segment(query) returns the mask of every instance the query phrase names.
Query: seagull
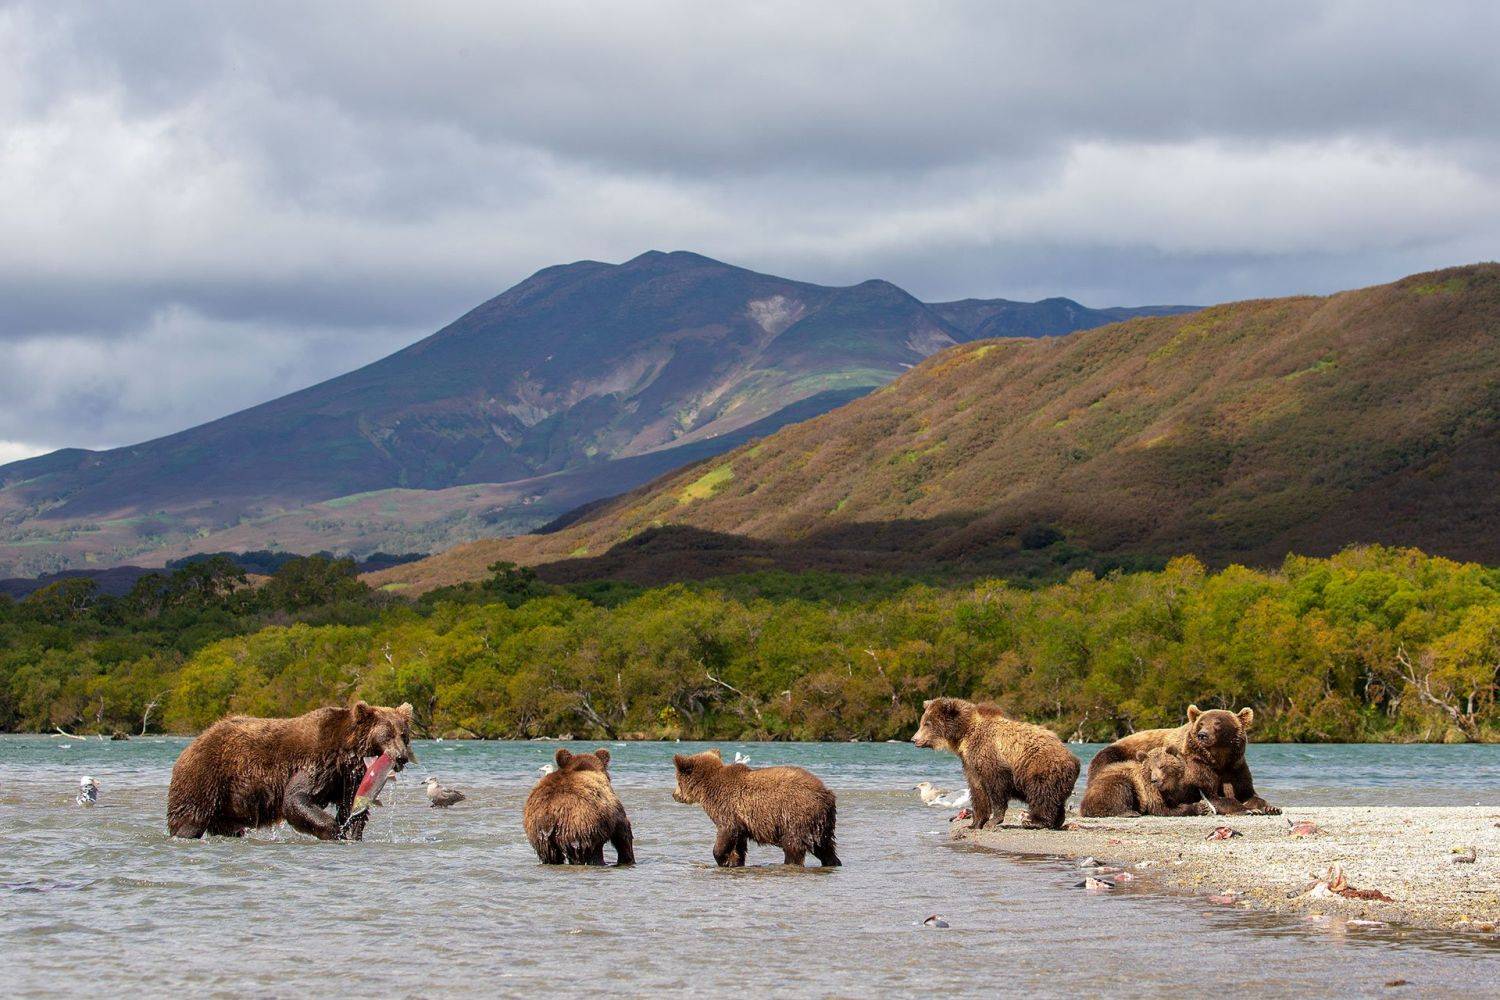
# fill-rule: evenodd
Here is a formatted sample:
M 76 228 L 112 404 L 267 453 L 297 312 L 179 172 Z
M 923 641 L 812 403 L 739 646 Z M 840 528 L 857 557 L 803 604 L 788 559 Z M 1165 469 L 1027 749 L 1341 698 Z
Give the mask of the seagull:
M 937 807 L 948 808 L 962 808 L 968 806 L 971 801 L 971 791 L 966 787 L 960 792 L 940 797 L 930 804 Z
M 425 781 L 426 791 L 431 807 L 436 808 L 447 808 L 463 800 L 467 797 L 459 790 L 443 788 L 435 777 L 428 777 Z
M 75 800 L 79 806 L 92 806 L 96 804 L 99 790 L 99 783 L 91 776 L 85 776 L 80 779 L 78 795 Z
M 749 756 L 738 751 L 734 753 L 733 764 L 741 764 L 748 765 L 752 759 Z
M 536 770 L 543 775 L 547 775 L 553 773 L 556 769 L 554 764 L 549 763 L 541 766 Z
M 921 799 L 925 805 L 934 806 L 938 804 L 936 800 L 948 794 L 946 789 L 938 788 L 928 781 L 923 781 L 914 786 L 914 790 L 918 791 Z

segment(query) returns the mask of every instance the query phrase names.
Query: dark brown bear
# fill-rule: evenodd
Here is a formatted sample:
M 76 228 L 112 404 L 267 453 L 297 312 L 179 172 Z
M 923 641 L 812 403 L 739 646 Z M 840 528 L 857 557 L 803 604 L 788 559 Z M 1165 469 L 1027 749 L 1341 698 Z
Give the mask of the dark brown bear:
M 1168 803 L 1177 804 L 1204 799 L 1219 813 L 1253 813 L 1276 815 L 1281 812 L 1256 794 L 1250 772 L 1245 760 L 1246 733 L 1255 720 L 1253 710 L 1247 707 L 1236 713 L 1223 710 L 1201 711 L 1195 704 L 1187 708 L 1187 724 L 1176 728 L 1146 730 L 1131 734 L 1105 747 L 1096 754 L 1089 767 L 1090 784 L 1107 765 L 1132 759 L 1137 752 L 1163 747 L 1174 747 L 1186 762 L 1186 778 L 1182 795 Z
M 803 865 L 807 853 L 812 853 L 824 867 L 840 866 L 835 840 L 836 802 L 834 794 L 816 776 L 797 766 L 751 768 L 743 764 L 725 765 L 717 749 L 689 756 L 675 755 L 677 783 L 672 797 L 678 802 L 701 805 L 718 830 L 712 856 L 721 867 L 742 867 L 746 862 L 748 840 L 782 848 L 787 865 Z
M 523 824 L 529 841 L 544 864 L 604 865 L 604 844 L 613 845 L 618 865 L 634 865 L 632 829 L 623 805 L 614 791 L 606 769 L 611 755 L 602 747 L 589 754 L 574 754 L 562 747 L 555 754 L 556 770 L 543 776 L 530 793 L 524 807 Z
M 1168 746 L 1146 751 L 1137 751 L 1133 760 L 1113 763 L 1101 768 L 1089 782 L 1080 806 L 1080 814 L 1085 817 L 1157 815 L 1168 816 L 1203 815 L 1210 811 L 1206 803 L 1194 800 L 1186 782 L 1187 764 L 1175 747 Z
M 406 704 L 395 709 L 369 706 L 361 700 L 351 708 L 324 707 L 290 719 L 228 717 L 213 724 L 184 750 L 174 765 L 168 795 L 167 816 L 170 835 L 197 839 L 206 833 L 231 836 L 284 820 L 297 830 L 324 840 L 361 838 L 366 816 L 349 821 L 349 812 L 368 757 L 389 753 L 398 771 L 415 758 L 410 743 L 411 706 Z M 336 817 L 323 810 L 336 803 Z
M 998 707 L 955 698 L 940 698 L 925 702 L 921 723 L 912 740 L 917 746 L 953 752 L 960 758 L 971 793 L 972 830 L 1002 825 L 1010 799 L 1015 798 L 1027 803 L 1029 813 L 1023 826 L 1060 828 L 1064 820 L 1066 803 L 1079 775 L 1080 763 L 1050 730 L 1007 718 Z

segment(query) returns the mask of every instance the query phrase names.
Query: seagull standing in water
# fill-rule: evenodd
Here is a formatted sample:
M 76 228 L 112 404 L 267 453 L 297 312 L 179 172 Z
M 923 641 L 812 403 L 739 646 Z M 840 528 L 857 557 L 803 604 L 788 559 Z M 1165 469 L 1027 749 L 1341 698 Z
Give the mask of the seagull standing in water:
M 91 776 L 85 776 L 80 779 L 78 793 L 75 800 L 79 806 L 92 806 L 96 804 L 99 790 L 99 783 Z
M 738 751 L 736 751 L 734 755 L 733 763 L 748 765 L 751 759 L 749 756 Z
M 426 792 L 431 808 L 447 808 L 461 801 L 465 800 L 466 796 L 458 790 L 445 788 L 440 785 L 436 777 L 428 777 L 425 781 Z

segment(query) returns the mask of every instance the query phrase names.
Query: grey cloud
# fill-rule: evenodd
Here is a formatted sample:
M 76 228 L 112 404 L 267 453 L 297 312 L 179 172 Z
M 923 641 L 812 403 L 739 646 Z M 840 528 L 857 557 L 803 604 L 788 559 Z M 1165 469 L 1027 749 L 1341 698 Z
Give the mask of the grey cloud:
M 0 252 L 0 443 L 115 445 L 177 429 L 338 372 L 423 334 L 544 265 L 583 258 L 622 260 L 648 248 L 691 249 L 764 270 L 833 283 L 883 276 L 925 297 L 1071 295 L 1093 305 L 1205 301 L 1346 287 L 1491 255 L 1500 231 L 1500 62 L 1492 58 L 1500 11 L 1493 3 L 1037 4 L 502 4 L 90 2 L 21 0 L 0 4 L 0 186 L 8 195 Z M 170 391 L 145 390 L 166 369 Z

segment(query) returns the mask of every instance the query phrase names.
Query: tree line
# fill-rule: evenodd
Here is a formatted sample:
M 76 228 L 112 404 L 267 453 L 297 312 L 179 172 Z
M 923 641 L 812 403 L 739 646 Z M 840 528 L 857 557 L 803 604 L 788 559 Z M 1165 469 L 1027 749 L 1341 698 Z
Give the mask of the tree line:
M 617 582 L 552 587 L 523 567 L 496 563 L 489 579 L 407 600 L 365 587 L 349 561 L 318 557 L 291 561 L 258 583 L 227 561 L 204 560 L 139 582 L 128 595 L 104 598 L 82 580 L 65 580 L 0 608 L 0 727 L 10 731 L 195 732 L 225 714 L 288 715 L 359 696 L 376 704 L 414 704 L 419 733 L 455 737 L 907 739 L 926 699 L 945 693 L 990 700 L 1069 739 L 1107 740 L 1139 728 L 1179 724 L 1186 705 L 1257 709 L 1257 739 L 1304 741 L 1493 740 L 1500 736 L 1500 570 L 1395 548 L 1355 547 L 1328 559 L 1291 556 L 1274 572 L 1233 566 L 1212 573 L 1193 557 L 1176 558 L 1160 571 L 1095 575 L 1084 570 L 1045 586 L 1020 586 L 1000 580 L 953 584 L 875 577 L 766 573 L 647 589 Z

